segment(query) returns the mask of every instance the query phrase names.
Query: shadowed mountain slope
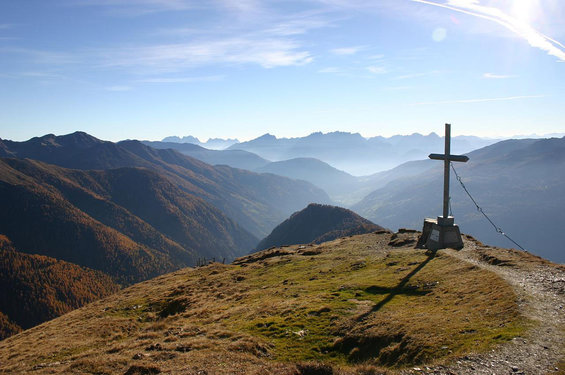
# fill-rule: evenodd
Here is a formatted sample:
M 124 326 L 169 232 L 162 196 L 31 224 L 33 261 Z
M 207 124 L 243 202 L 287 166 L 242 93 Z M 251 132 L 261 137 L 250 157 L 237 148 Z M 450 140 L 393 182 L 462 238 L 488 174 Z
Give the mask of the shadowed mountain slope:
M 117 291 L 118 287 L 108 275 L 66 262 L 43 256 L 26 254 L 17 251 L 6 236 L 0 234 L 0 301 L 0 340 L 19 332 L 22 328 L 26 329 L 56 317 L 93 301 Z
M 144 141 L 141 143 L 156 149 L 173 149 L 182 153 L 211 165 L 226 165 L 232 167 L 250 170 L 254 170 L 269 163 L 269 161 L 253 153 L 241 150 L 211 150 L 192 143 L 159 142 L 151 141 Z
M 385 229 L 384 228 L 369 221 L 349 210 L 339 207 L 327 205 L 311 204 L 304 209 L 294 214 L 275 228 L 270 235 L 265 238 L 257 245 L 256 250 L 261 250 L 275 246 L 299 244 L 318 243 L 333 240 L 340 237 L 367 233 Z
M 126 283 L 146 279 L 180 267 L 195 264 L 197 257 L 223 257 L 230 259 L 247 252 L 257 240 L 214 207 L 200 199 L 181 190 L 169 181 L 149 170 L 137 168 L 125 168 L 103 171 L 86 171 L 66 169 L 31 160 L 11 159 L 0 159 L 0 199 L 3 209 L 0 213 L 0 231 L 9 236 L 17 248 L 33 253 L 46 255 L 102 271 Z
M 453 163 L 464 183 L 486 214 L 510 236 L 528 250 L 556 262 L 565 262 L 565 254 L 562 250 L 565 237 L 562 225 L 565 220 L 565 194 L 565 138 L 531 139 L 503 141 L 468 154 L 469 163 Z M 442 213 L 443 166 L 441 162 L 427 161 L 421 174 L 410 166 L 411 170 L 371 193 L 351 209 L 390 228 L 408 227 L 421 228 L 424 217 L 435 217 Z M 451 173 L 451 203 L 454 216 L 462 231 L 470 234 L 489 244 L 501 246 L 514 246 L 507 239 L 497 233 L 476 208 Z M 405 167 L 400 165 L 397 173 Z
M 342 195 L 346 195 L 360 188 L 360 184 L 357 178 L 347 173 L 337 169 L 326 163 L 314 158 L 297 158 L 293 159 L 269 163 L 256 169 L 255 172 L 267 173 L 271 173 L 295 179 L 305 180 L 323 189 L 334 199 L 339 199 Z
M 428 372 L 461 374 L 513 372 L 512 365 L 529 374 L 541 369 L 552 369 L 563 355 L 563 317 L 548 319 L 564 301 L 558 293 L 558 285 L 548 280 L 537 290 L 534 285 L 550 275 L 561 278 L 564 269 L 526 253 L 487 247 L 467 237 L 462 251 L 441 250 L 434 254 L 413 247 L 419 233 L 402 232 L 359 235 L 305 247 L 297 245 L 258 252 L 225 265 L 217 263 L 193 269 L 184 269 L 135 285 L 89 305 L 0 342 L 0 372 L 8 374 L 213 374 L 217 375 L 238 374 L 302 375 L 315 374 L 356 375 L 417 373 L 412 367 L 431 368 Z M 546 301 L 548 308 L 540 310 L 540 315 L 531 316 L 529 311 L 541 301 Z M 529 284 L 511 283 L 502 277 L 513 277 Z
M 0 148 L 0 152 L 7 156 L 22 158 L 32 158 L 68 168 L 83 169 L 106 169 L 122 167 L 145 167 L 162 175 L 186 192 L 193 194 L 211 203 L 244 228 L 258 237 L 263 237 L 278 223 L 293 212 L 311 202 L 328 203 L 330 199 L 325 192 L 309 183 L 269 174 L 260 174 L 224 166 L 214 167 L 170 149 L 158 150 L 145 145 L 138 141 L 126 141 L 115 143 L 99 140 L 85 133 L 78 132 L 63 136 L 49 135 L 24 142 L 3 141 L 5 148 Z

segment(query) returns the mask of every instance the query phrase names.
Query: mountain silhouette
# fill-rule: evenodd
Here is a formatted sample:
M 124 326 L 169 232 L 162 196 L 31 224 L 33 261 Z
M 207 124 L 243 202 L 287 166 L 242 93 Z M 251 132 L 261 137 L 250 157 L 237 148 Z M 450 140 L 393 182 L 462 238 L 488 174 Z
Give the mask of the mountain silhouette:
M 409 135 L 399 135 L 387 138 L 378 136 L 370 138 L 365 138 L 358 133 L 338 132 L 323 133 L 317 132 L 304 137 L 290 138 L 277 138 L 269 133 L 252 140 L 235 144 L 229 147 L 230 150 L 245 150 L 256 154 L 268 160 L 279 161 L 297 158 L 316 158 L 338 169 L 357 176 L 368 175 L 393 168 L 404 162 L 421 159 L 441 148 L 443 144 L 443 138 L 434 133 L 423 135 L 416 133 Z M 457 153 L 468 152 L 493 143 L 497 141 L 468 136 L 452 137 L 452 152 Z
M 108 169 L 124 167 L 142 167 L 155 171 L 186 192 L 197 196 L 212 204 L 258 238 L 265 237 L 281 220 L 310 202 L 329 203 L 330 199 L 324 191 L 304 181 L 297 181 L 270 174 L 260 174 L 224 166 L 212 166 L 170 149 L 157 150 L 137 141 L 124 141 L 117 143 L 99 140 L 83 132 L 77 132 L 64 136 L 48 135 L 23 142 L 3 141 L 4 147 L 0 149 L 0 156 L 35 159 L 67 168 L 87 170 L 94 169 Z
M 201 142 L 198 138 L 191 136 L 177 137 L 179 136 L 171 136 L 163 138 L 162 142 L 165 143 L 193 144 L 209 149 L 214 150 L 222 150 L 230 146 L 239 142 L 237 139 L 210 138 L 205 142 Z
M 341 237 L 384 230 L 384 228 L 369 221 L 349 210 L 339 207 L 327 205 L 311 204 L 302 210 L 295 213 L 289 218 L 276 227 L 272 232 L 257 245 L 256 249 L 257 251 L 276 246 L 299 244 L 318 243 L 332 240 Z
M 565 138 L 509 140 L 500 142 L 469 153 L 470 160 L 466 163 L 453 163 L 463 182 L 487 215 L 511 237 L 529 251 L 557 262 L 565 262 L 565 256 L 561 250 L 565 239 L 561 224 L 565 221 L 565 180 Z M 356 212 L 370 219 L 375 220 L 390 228 L 408 227 L 421 228 L 424 217 L 434 218 L 442 213 L 443 163 L 431 160 L 421 161 L 422 172 L 410 164 L 399 166 L 395 172 L 399 177 L 390 181 L 367 196 L 351 208 Z M 483 242 L 504 247 L 515 246 L 497 232 L 479 212 L 451 173 L 451 203 L 453 214 L 462 231 L 475 236 Z

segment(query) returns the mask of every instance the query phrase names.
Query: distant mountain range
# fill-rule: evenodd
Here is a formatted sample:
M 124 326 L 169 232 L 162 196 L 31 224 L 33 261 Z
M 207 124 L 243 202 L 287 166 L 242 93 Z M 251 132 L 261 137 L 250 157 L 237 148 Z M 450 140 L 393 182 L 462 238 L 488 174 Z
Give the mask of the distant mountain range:
M 184 143 L 156 142 L 142 141 L 146 145 L 158 149 L 172 149 L 212 165 L 227 165 L 231 167 L 245 169 L 261 173 L 269 173 L 294 179 L 307 181 L 324 190 L 334 202 L 344 205 L 350 205 L 358 202 L 373 190 L 388 181 L 395 174 L 395 170 L 379 172 L 369 176 L 357 177 L 336 168 L 316 158 L 296 158 L 275 162 L 271 162 L 251 152 L 240 150 L 211 150 L 192 144 Z M 406 173 L 405 167 L 398 173 Z M 419 163 L 415 162 L 418 168 L 422 167 Z
M 329 205 L 311 204 L 302 210 L 295 213 L 289 218 L 276 227 L 272 232 L 257 245 L 256 249 L 257 251 L 273 247 L 298 244 L 320 243 L 333 240 L 341 237 L 368 233 L 376 231 L 384 230 L 384 228 L 365 219 L 353 212 L 344 208 Z
M 443 149 L 443 138 L 434 133 L 427 135 L 415 134 L 404 136 L 399 135 L 388 138 L 380 137 L 365 138 L 357 133 L 338 132 L 326 133 L 317 132 L 305 137 L 293 138 L 280 138 L 267 134 L 250 141 L 238 143 L 229 147 L 230 150 L 242 150 L 254 153 L 266 159 L 273 161 L 280 161 L 297 158 L 315 158 L 353 175 L 368 175 L 395 167 L 406 161 L 422 159 L 432 152 L 436 152 Z M 452 137 L 452 152 L 457 153 L 464 153 L 497 142 L 495 140 L 469 136 Z
M 562 228 L 565 221 L 565 138 L 511 140 L 504 141 L 469 153 L 469 163 L 453 163 L 468 189 L 487 215 L 511 237 L 531 252 L 557 262 L 565 262 L 563 248 L 565 233 Z M 389 176 L 389 183 L 375 190 L 352 208 L 355 212 L 392 229 L 402 227 L 421 228 L 424 217 L 435 217 L 442 212 L 443 164 L 432 159 L 400 166 Z M 491 245 L 506 247 L 515 247 L 512 243 L 496 232 L 467 197 L 452 172 L 451 187 L 452 207 L 456 222 L 460 225 L 462 232 L 470 234 Z
M 186 192 L 198 196 L 213 205 L 256 237 L 261 238 L 268 234 L 273 228 L 292 213 L 310 203 L 329 203 L 330 199 L 325 192 L 309 183 L 269 174 L 260 174 L 224 166 L 211 166 L 171 149 L 157 150 L 138 141 L 124 141 L 117 143 L 101 141 L 81 131 L 64 136 L 47 135 L 22 142 L 0 140 L 0 156 L 9 157 L 30 158 L 69 168 L 85 170 L 94 169 L 107 169 L 125 167 L 143 167 L 158 173 Z
M 193 144 L 201 146 L 209 149 L 216 150 L 220 150 L 225 149 L 234 144 L 239 143 L 238 139 L 232 139 L 210 138 L 205 142 L 201 142 L 198 138 L 191 136 L 177 137 L 179 136 L 172 136 L 166 137 L 161 142 L 175 143 L 188 144 Z

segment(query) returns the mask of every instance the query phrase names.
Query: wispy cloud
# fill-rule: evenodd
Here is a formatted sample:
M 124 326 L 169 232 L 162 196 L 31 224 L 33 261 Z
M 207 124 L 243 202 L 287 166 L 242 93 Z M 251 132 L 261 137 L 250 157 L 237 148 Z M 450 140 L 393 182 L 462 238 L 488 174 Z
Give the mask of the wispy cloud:
M 137 67 L 159 71 L 176 71 L 199 66 L 214 64 L 257 64 L 265 68 L 271 68 L 285 66 L 302 65 L 310 63 L 313 59 L 309 52 L 301 49 L 299 44 L 290 39 L 278 38 L 259 38 L 252 36 L 251 37 L 221 38 L 217 39 L 183 44 L 165 44 L 142 47 L 123 48 L 111 50 L 99 51 L 100 55 L 104 55 L 102 64 L 108 67 Z
M 19 76 L 26 77 L 38 78 L 47 79 L 66 79 L 66 77 L 62 75 L 54 73 L 45 72 L 31 71 L 26 71 L 28 72 L 23 72 L 19 74 Z
M 330 52 L 336 55 L 353 55 L 366 48 L 365 46 L 353 46 L 349 47 L 344 47 L 331 49 Z
M 494 22 L 504 27 L 529 43 L 532 47 L 540 49 L 551 55 L 565 62 L 565 45 L 536 30 L 529 24 L 525 21 L 512 16 L 506 13 L 500 9 L 492 6 L 481 5 L 479 0 L 448 0 L 443 3 L 427 0 L 410 0 L 415 2 L 443 8 L 462 13 Z
M 505 75 L 490 73 L 484 73 L 483 76 L 483 78 L 492 79 L 505 79 L 514 78 L 517 76 L 513 75 Z
M 370 73 L 375 74 L 383 74 L 388 73 L 388 71 L 385 67 L 381 66 L 374 65 L 372 66 L 368 66 L 367 69 Z
M 425 72 L 414 73 L 401 75 L 394 77 L 393 78 L 393 79 L 398 80 L 405 80 L 410 79 L 423 77 L 437 74 L 440 72 L 436 70 L 433 71 Z
M 341 70 L 339 68 L 335 67 L 328 67 L 318 70 L 319 73 L 339 73 Z
M 10 24 L 0 24 L 0 30 L 4 30 L 9 29 L 13 26 Z
M 331 21 L 318 16 L 314 16 L 307 14 L 299 14 L 290 19 L 282 20 L 277 21 L 274 26 L 265 28 L 265 33 L 280 36 L 288 36 L 304 34 L 311 30 L 332 26 Z
M 73 2 L 72 5 L 105 7 L 111 14 L 126 16 L 137 16 L 159 12 L 187 10 L 197 8 L 201 8 L 202 4 L 197 1 L 191 0 L 85 0 L 78 2 Z
M 380 60 L 384 58 L 386 56 L 383 54 L 378 54 L 370 56 L 367 58 L 370 60 Z
M 8 47 L 4 48 L 0 48 L 0 53 L 8 54 L 21 55 L 27 56 L 33 63 L 49 65 L 60 65 L 77 63 L 80 60 L 76 54 L 69 53 L 65 52 L 60 52 L 40 50 L 23 48 L 17 48 Z
M 132 90 L 132 87 L 123 85 L 116 85 L 114 86 L 110 86 L 105 88 L 105 90 L 115 92 L 123 92 Z
M 216 75 L 214 76 L 190 77 L 162 77 L 142 79 L 136 81 L 136 82 L 147 83 L 184 83 L 207 82 L 212 82 L 221 81 L 225 77 L 221 75 Z
M 513 96 L 509 97 L 489 98 L 468 99 L 452 100 L 442 101 L 413 103 L 412 105 L 418 106 L 419 105 L 427 105 L 450 104 L 460 104 L 479 103 L 488 102 L 509 101 L 527 99 L 542 98 L 546 96 L 542 95 L 529 95 L 527 96 Z

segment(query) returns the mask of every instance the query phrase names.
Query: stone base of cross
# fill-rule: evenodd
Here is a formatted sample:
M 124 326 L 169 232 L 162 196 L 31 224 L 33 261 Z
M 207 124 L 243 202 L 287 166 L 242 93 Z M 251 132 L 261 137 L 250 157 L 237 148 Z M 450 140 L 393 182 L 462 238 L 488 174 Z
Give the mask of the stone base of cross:
M 438 216 L 437 219 L 426 218 L 423 227 L 422 234 L 418 242 L 418 247 L 424 247 L 430 250 L 436 250 L 446 248 L 452 248 L 459 249 L 463 247 L 463 243 L 459 228 L 454 222 L 454 218 L 449 215 L 449 187 L 450 165 L 451 161 L 464 162 L 468 162 L 468 156 L 454 155 L 450 155 L 450 124 L 445 124 L 445 154 L 430 154 L 429 159 L 444 160 L 444 177 L 443 212 L 443 216 Z
M 463 243 L 458 225 L 454 224 L 454 220 L 453 217 L 449 216 L 447 222 L 443 217 L 439 217 L 436 219 L 426 218 L 423 225 L 422 234 L 418 242 L 418 247 L 424 247 L 430 250 L 435 250 L 447 248 L 460 249 L 463 247 Z M 448 224 L 450 220 L 452 224 Z

